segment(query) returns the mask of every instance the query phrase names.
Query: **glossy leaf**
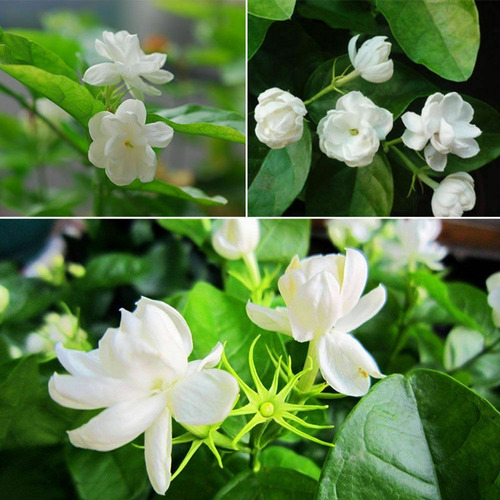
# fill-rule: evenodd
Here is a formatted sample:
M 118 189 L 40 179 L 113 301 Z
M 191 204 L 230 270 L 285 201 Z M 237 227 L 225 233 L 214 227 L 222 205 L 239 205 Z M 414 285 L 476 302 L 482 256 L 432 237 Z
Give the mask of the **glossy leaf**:
M 267 468 L 278 467 L 294 470 L 311 477 L 316 480 L 320 478 L 321 471 L 320 467 L 311 459 L 297 453 L 291 449 L 280 446 L 271 446 L 271 447 L 264 449 L 260 457 L 262 465 Z
M 261 238 L 256 253 L 259 262 L 279 262 L 288 265 L 293 256 L 297 254 L 301 258 L 305 257 L 308 251 L 311 232 L 311 221 L 306 219 L 281 219 L 277 220 L 269 219 L 263 219 L 260 221 L 261 227 Z
M 69 67 L 57 54 L 37 43 L 15 34 L 2 32 L 0 36 L 0 62 L 10 64 L 14 62 L 21 65 L 27 65 L 36 67 L 53 74 L 65 76 L 74 81 L 78 82 L 78 78 L 74 70 Z
M 267 31 L 269 28 L 273 21 L 266 19 L 254 16 L 250 14 L 248 16 L 248 59 L 250 60 L 261 46 L 265 38 Z
M 296 0 L 248 0 L 248 13 L 258 17 L 273 20 L 286 20 L 291 18 L 295 7 Z
M 316 498 L 320 500 L 353 500 L 363 498 L 378 500 L 393 498 L 438 500 L 452 498 L 496 498 L 500 492 L 497 478 L 500 459 L 500 415 L 488 402 L 447 375 L 428 370 L 416 370 L 407 376 L 393 375 L 381 381 L 360 401 L 344 423 L 335 438 L 335 447 L 328 456 L 323 469 Z
M 196 105 L 186 105 L 171 109 L 162 109 L 157 111 L 153 114 L 149 115 L 149 122 L 155 121 L 159 118 L 172 127 L 175 131 L 188 134 L 200 135 L 241 143 L 245 143 L 245 121 L 242 116 L 234 112 Z
M 305 0 L 298 3 L 298 10 L 301 15 L 307 18 L 321 20 L 333 28 L 347 29 L 367 33 L 374 33 L 378 34 L 378 25 L 372 12 L 370 2 L 359 0 L 352 2 L 341 0 L 331 0 L 327 1 L 321 0 Z
M 147 183 L 143 183 L 137 180 L 130 184 L 121 188 L 125 190 L 148 192 L 164 195 L 169 197 L 182 199 L 205 206 L 224 205 L 228 201 L 223 197 L 218 195 L 211 197 L 209 196 L 199 189 L 194 187 L 180 187 L 155 179 L 154 181 Z
M 424 97 L 436 92 L 437 88 L 417 72 L 395 60 L 394 65 L 394 75 L 389 81 L 380 84 L 372 83 L 358 77 L 341 87 L 343 92 L 358 90 L 372 100 L 375 104 L 392 112 L 395 120 L 405 111 L 409 104 L 419 97 Z M 306 85 L 305 100 L 309 99 L 331 83 L 334 60 L 333 58 L 318 67 L 310 77 Z M 316 123 L 325 116 L 328 110 L 335 109 L 337 100 L 341 97 L 340 93 L 333 91 L 321 97 L 307 106 L 309 115 Z M 347 55 L 338 58 L 335 67 L 335 74 L 340 76 L 350 63 L 349 59 Z
M 455 327 L 447 336 L 444 347 L 444 366 L 448 371 L 457 369 L 469 361 L 482 351 L 484 347 L 484 336 L 478 332 L 462 327 Z
M 0 69 L 26 86 L 48 98 L 71 115 L 84 126 L 86 127 L 89 119 L 97 113 L 104 110 L 104 105 L 99 101 L 95 99 L 85 87 L 64 76 L 50 73 L 42 69 L 33 66 L 12 64 L 0 64 Z
M 305 123 L 303 137 L 297 142 L 283 148 L 269 151 L 248 191 L 249 216 L 279 216 L 289 207 L 302 190 L 307 179 L 311 163 L 311 135 Z
M 199 246 L 200 246 L 210 237 L 210 221 L 207 219 L 159 219 L 158 221 L 159 225 L 165 229 L 189 238 Z
M 388 216 L 391 212 L 393 201 L 393 181 L 391 168 L 384 154 L 380 152 L 374 158 L 373 162 L 368 167 L 349 167 L 342 163 L 330 159 L 325 156 L 317 164 L 311 174 L 308 182 L 306 194 L 306 214 L 314 216 Z
M 146 474 L 144 458 L 144 452 L 131 445 L 127 445 L 116 450 L 104 453 L 67 446 L 66 462 L 74 481 L 80 498 L 87 500 L 97 500 L 105 498 L 111 500 L 144 498 L 144 494 L 150 489 L 149 482 Z
M 425 0 L 376 0 L 377 7 L 387 20 L 394 36 L 409 58 L 415 62 L 422 64 L 442 77 L 454 81 L 465 81 L 472 75 L 479 49 L 480 35 L 478 12 L 474 0 L 449 0 L 445 1 Z
M 313 500 L 317 482 L 310 477 L 294 470 L 282 468 L 268 468 L 256 473 L 242 473 L 225 486 L 214 498 L 214 500 L 245 500 L 249 499 L 258 500 Z

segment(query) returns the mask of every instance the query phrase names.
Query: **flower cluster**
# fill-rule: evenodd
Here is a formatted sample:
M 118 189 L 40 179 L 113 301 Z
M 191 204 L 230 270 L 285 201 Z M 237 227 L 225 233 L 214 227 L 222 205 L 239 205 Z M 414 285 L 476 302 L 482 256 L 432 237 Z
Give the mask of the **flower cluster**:
M 376 36 L 366 41 L 357 50 L 358 34 L 349 41 L 348 53 L 353 69 L 349 74 L 336 75 L 334 63 L 332 83 L 305 102 L 286 91 L 276 88 L 269 89 L 259 95 L 255 114 L 257 139 L 274 149 L 281 148 L 299 141 L 303 132 L 303 120 L 307 113 L 306 106 L 330 92 L 335 91 L 342 93 L 341 86 L 358 77 L 375 84 L 387 82 L 394 75 L 394 62 L 390 59 L 391 45 L 384 36 Z M 456 92 L 445 95 L 438 92 L 428 97 L 420 115 L 408 111 L 401 117 L 406 129 L 401 138 L 383 145 L 386 152 L 395 147 L 394 143 L 401 142 L 409 148 L 418 152 L 424 149 L 425 161 L 429 168 L 438 172 L 445 171 L 449 153 L 464 159 L 474 157 L 480 152 L 476 139 L 482 131 L 471 123 L 474 115 L 474 108 Z M 378 106 L 359 91 L 351 91 L 336 100 L 335 109 L 330 109 L 318 124 L 319 149 L 328 157 L 342 162 L 351 167 L 365 167 L 371 164 L 381 145 L 393 128 L 393 115 L 387 110 Z M 397 154 L 414 175 L 433 189 L 432 212 L 437 217 L 457 217 L 474 208 L 476 199 L 473 178 L 465 172 L 454 173 L 448 176 L 439 184 L 420 170 L 398 149 Z
M 120 186 L 127 185 L 137 179 L 143 182 L 150 182 L 154 179 L 157 168 L 156 154 L 152 148 L 166 148 L 173 138 L 173 129 L 162 121 L 146 125 L 146 109 L 142 101 L 144 94 L 159 96 L 162 92 L 145 81 L 155 84 L 164 84 L 173 80 L 173 74 L 160 68 L 165 64 L 167 56 L 161 53 L 145 54 L 140 46 L 138 36 L 123 30 L 114 34 L 107 31 L 102 32 L 103 41 L 97 39 L 94 46 L 98 54 L 112 62 L 99 63 L 87 69 L 83 77 L 84 82 L 90 85 L 111 88 L 111 92 L 106 92 L 108 110 L 96 114 L 89 120 L 89 132 L 93 141 L 90 146 L 88 156 L 91 163 L 98 168 L 103 168 L 110 181 Z M 118 93 L 124 85 L 136 99 L 127 99 L 113 112 L 116 102 L 120 102 L 122 95 Z M 121 81 L 125 82 L 121 86 L 117 87 Z

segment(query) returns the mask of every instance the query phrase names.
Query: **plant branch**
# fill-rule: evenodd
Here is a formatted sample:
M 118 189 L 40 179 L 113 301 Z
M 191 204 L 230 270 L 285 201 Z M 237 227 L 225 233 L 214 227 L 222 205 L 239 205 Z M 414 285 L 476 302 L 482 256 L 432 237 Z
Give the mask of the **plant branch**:
M 389 145 L 388 149 L 395 154 L 406 167 L 418 178 L 424 183 L 433 189 L 436 189 L 439 185 L 439 183 L 435 181 L 425 174 L 401 151 L 394 145 Z

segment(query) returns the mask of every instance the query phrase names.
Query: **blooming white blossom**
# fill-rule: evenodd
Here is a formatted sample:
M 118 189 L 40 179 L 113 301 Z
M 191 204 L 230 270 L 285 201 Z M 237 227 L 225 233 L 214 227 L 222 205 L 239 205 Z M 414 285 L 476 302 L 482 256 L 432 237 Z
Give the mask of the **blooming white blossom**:
M 470 158 L 478 154 L 480 149 L 476 139 L 482 132 L 478 127 L 470 123 L 474 115 L 474 109 L 469 103 L 464 101 L 458 93 L 454 92 L 446 95 L 436 93 L 427 98 L 421 115 L 411 112 L 405 113 L 402 117 L 403 122 L 407 129 L 402 136 L 404 144 L 409 148 L 419 151 L 425 147 L 424 153 L 428 165 L 435 171 L 443 171 L 447 163 L 447 155 L 451 153 L 463 158 Z
M 334 244 L 345 245 L 345 242 L 351 237 L 361 243 L 367 243 L 376 230 L 380 228 L 382 223 L 380 219 L 372 218 L 364 218 L 358 219 L 352 218 L 350 219 L 330 219 L 327 223 L 327 229 L 330 238 Z
M 156 493 L 163 494 L 168 489 L 171 475 L 172 417 L 182 424 L 194 426 L 215 424 L 224 420 L 232 409 L 239 391 L 237 380 L 227 372 L 213 368 L 220 362 L 222 345 L 218 344 L 210 354 L 202 360 L 187 362 L 193 347 L 191 333 L 183 317 L 173 308 L 163 302 L 141 298 L 134 313 L 122 310 L 120 328 L 109 328 L 99 343 L 99 348 L 89 352 L 65 349 L 60 343 L 56 347 L 56 356 L 70 375 L 54 374 L 49 382 L 49 394 L 58 404 L 75 409 L 106 409 L 82 426 L 68 432 L 71 443 L 78 447 L 102 451 L 109 451 L 120 447 L 144 433 L 146 469 Z
M 258 219 L 248 218 L 225 219 L 220 228 L 213 234 L 212 243 L 214 248 L 218 254 L 227 259 L 232 260 L 239 259 L 246 255 L 253 253 L 257 247 L 260 240 L 260 224 Z
M 358 91 L 353 91 L 343 96 L 337 101 L 335 110 L 328 111 L 327 115 L 321 119 L 318 125 L 319 144 L 321 151 L 329 157 L 343 162 L 352 167 L 362 167 L 370 164 L 380 145 L 380 140 L 384 140 L 393 126 L 393 115 L 388 110 L 378 107 L 368 98 Z
M 464 211 L 472 210 L 475 206 L 476 196 L 474 189 L 474 180 L 468 173 L 460 172 L 446 176 L 434 191 L 431 203 L 433 213 L 435 217 L 458 217 L 462 216 Z
M 441 221 L 436 219 L 417 219 L 407 220 L 399 219 L 393 224 L 394 234 L 394 240 L 383 240 L 383 250 L 385 255 L 391 262 L 391 268 L 398 269 L 404 267 L 413 267 L 421 263 L 434 270 L 438 270 L 443 269 L 442 260 L 447 254 L 447 248 L 436 242 L 442 227 Z
M 272 149 L 279 149 L 296 142 L 301 139 L 303 132 L 303 117 L 308 113 L 302 100 L 285 91 L 278 88 L 271 88 L 260 94 L 258 98 L 258 104 L 255 109 L 255 119 L 257 123 L 255 131 L 258 139 Z
M 492 307 L 493 311 L 493 320 L 496 326 L 500 328 L 500 271 L 490 276 L 486 281 L 486 285 L 488 292 L 488 304 Z
M 112 61 L 97 64 L 88 68 L 83 77 L 83 81 L 93 86 L 116 86 L 122 79 L 135 98 L 142 99 L 144 94 L 151 95 L 160 95 L 162 91 L 144 82 L 146 80 L 154 84 L 164 84 L 169 82 L 175 77 L 171 72 L 161 69 L 165 64 L 167 56 L 161 53 L 145 54 L 141 48 L 137 34 L 131 34 L 125 30 L 114 33 L 105 30 L 102 35 L 104 41 L 96 40 L 95 48 L 99 55 Z
M 377 36 L 364 42 L 358 52 L 356 45 L 358 39 L 360 35 L 355 35 L 350 41 L 348 47 L 349 57 L 356 73 L 369 82 L 378 83 L 382 83 L 387 81 L 392 78 L 394 71 L 393 61 L 389 59 L 392 44 L 386 41 L 388 37 L 382 36 Z
M 164 148 L 170 143 L 173 137 L 173 128 L 162 122 L 146 124 L 146 108 L 142 101 L 130 99 L 123 102 L 117 109 L 115 114 L 107 111 L 99 112 L 89 120 L 89 131 L 93 141 L 90 146 L 88 156 L 91 163 L 99 168 L 104 168 L 109 179 L 117 185 L 121 186 L 129 184 L 137 178 L 142 182 L 149 182 L 154 179 L 157 167 L 157 159 L 152 147 Z
M 299 342 L 311 342 L 309 353 L 315 356 L 324 379 L 338 392 L 354 396 L 364 395 L 370 387 L 370 377 L 383 378 L 374 359 L 350 333 L 375 315 L 382 307 L 386 300 L 386 291 L 382 284 L 362 297 L 368 274 L 368 266 L 364 255 L 357 250 L 347 249 L 346 256 L 338 254 L 311 257 L 301 260 L 295 255 L 284 275 L 280 278 L 278 284 L 280 292 L 287 307 L 267 308 L 248 302 L 247 312 L 251 320 L 263 329 L 280 332 L 290 335 Z

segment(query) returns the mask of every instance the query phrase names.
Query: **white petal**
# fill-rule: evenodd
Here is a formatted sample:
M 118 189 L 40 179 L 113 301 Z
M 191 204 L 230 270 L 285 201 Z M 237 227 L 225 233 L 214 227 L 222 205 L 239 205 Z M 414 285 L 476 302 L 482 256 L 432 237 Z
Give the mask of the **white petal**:
M 145 431 L 145 461 L 149 479 L 155 491 L 160 495 L 164 495 L 170 485 L 171 469 L 172 433 L 172 429 L 171 414 L 166 407 L 150 427 Z
M 321 372 L 328 384 L 340 393 L 352 396 L 362 396 L 368 392 L 370 385 L 370 379 L 369 375 L 379 378 L 384 377 L 379 371 L 375 361 L 371 356 L 357 340 L 349 334 L 333 331 L 333 332 L 320 338 L 317 347 L 317 354 Z
M 118 379 L 106 377 L 93 377 L 62 375 L 55 373 L 51 378 L 49 382 L 49 393 L 52 399 L 62 406 L 78 409 L 97 409 L 112 406 L 119 403 L 146 397 L 149 395 L 149 391 L 135 387 L 131 383 Z
M 192 374 L 176 383 L 169 393 L 169 406 L 175 419 L 180 423 L 191 425 L 209 425 L 221 422 L 226 418 L 233 407 L 239 392 L 239 387 L 235 378 L 227 372 L 216 369 L 206 369 Z
M 101 168 L 106 168 L 108 160 L 105 154 L 106 140 L 99 140 L 91 143 L 89 147 L 88 158 L 91 163 L 96 167 Z
M 247 314 L 253 323 L 265 330 L 278 332 L 290 335 L 292 334 L 287 308 L 283 307 L 278 307 L 274 309 L 254 304 L 249 301 L 246 307 Z
M 146 118 L 146 109 L 144 104 L 142 101 L 135 99 L 127 99 L 118 107 L 116 112 L 116 116 L 120 117 L 119 116 L 124 113 L 132 113 L 137 117 L 139 124 L 144 125 Z
M 223 350 L 223 344 L 219 341 L 212 350 L 206 357 L 202 359 L 189 362 L 188 365 L 186 375 L 198 372 L 204 369 L 213 368 L 219 364 L 222 356 Z
M 149 145 L 153 147 L 164 148 L 168 146 L 172 139 L 174 134 L 174 130 L 170 126 L 165 123 L 161 122 L 154 122 L 146 125 L 144 129 L 145 134 L 148 140 Z
M 89 376 L 91 377 L 106 376 L 107 374 L 100 361 L 98 349 L 87 352 L 75 350 L 67 349 L 61 343 L 57 343 L 55 347 L 55 352 L 59 361 L 66 370 L 71 374 L 77 376 Z
M 427 163 L 432 170 L 439 171 L 444 171 L 447 163 L 447 154 L 442 154 L 437 151 L 431 143 L 425 148 L 424 152 Z
M 174 79 L 174 75 L 169 71 L 160 69 L 143 75 L 143 77 L 149 81 L 154 84 L 163 84 L 168 83 Z
M 358 302 L 366 285 L 368 274 L 368 265 L 365 257 L 362 252 L 347 247 L 343 279 L 341 289 L 342 315 L 349 313 L 355 306 Z
M 120 403 L 105 410 L 82 426 L 67 433 L 73 446 L 100 451 L 109 451 L 120 447 L 134 439 L 150 427 L 165 407 L 166 401 L 166 395 L 162 393 L 152 397 Z
M 380 285 L 361 298 L 355 307 L 351 311 L 349 314 L 343 317 L 336 323 L 335 328 L 343 332 L 350 332 L 354 330 L 377 314 L 386 302 L 386 288 L 382 285 Z
M 161 322 L 165 321 L 162 327 L 166 327 L 170 328 L 170 324 L 173 324 L 183 346 L 186 357 L 192 353 L 193 345 L 192 336 L 188 324 L 182 315 L 173 307 L 162 301 L 149 299 L 145 297 L 141 297 L 141 299 L 136 303 L 137 307 L 135 313 L 139 318 L 143 319 L 148 311 L 151 312 L 155 308 L 163 313 L 164 316 Z M 150 335 L 154 335 L 158 346 L 162 346 L 168 349 L 168 338 L 166 344 L 157 338 L 155 334 L 152 331 Z M 168 316 L 169 321 L 164 320 Z
M 100 63 L 95 65 L 88 68 L 83 77 L 83 81 L 89 85 L 98 86 L 113 86 L 118 84 L 121 80 L 121 76 L 118 71 L 114 63 Z
M 350 39 L 348 46 L 348 52 L 351 63 L 354 66 L 355 61 L 357 52 L 356 44 L 358 39 L 360 35 L 358 34 Z
M 415 133 L 407 129 L 402 136 L 403 143 L 409 148 L 417 151 L 421 151 L 426 145 L 428 140 L 426 136 L 422 134 Z
M 324 271 L 315 276 L 300 288 L 291 302 L 288 308 L 290 323 L 294 339 L 300 342 L 312 340 L 316 334 L 326 332 L 333 327 L 339 314 L 340 301 L 339 296 L 339 284 L 331 273 Z

